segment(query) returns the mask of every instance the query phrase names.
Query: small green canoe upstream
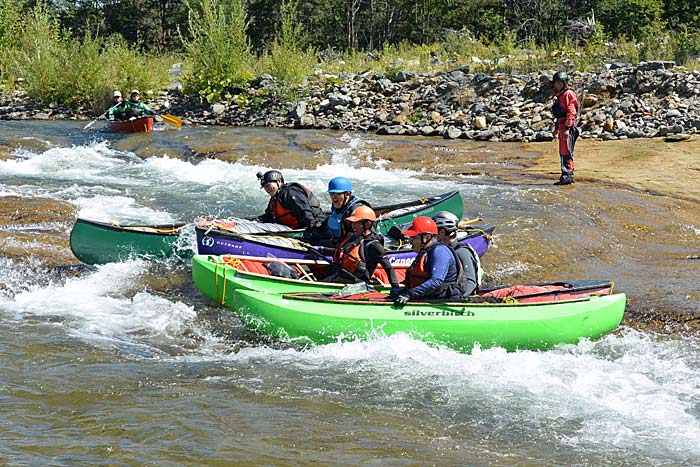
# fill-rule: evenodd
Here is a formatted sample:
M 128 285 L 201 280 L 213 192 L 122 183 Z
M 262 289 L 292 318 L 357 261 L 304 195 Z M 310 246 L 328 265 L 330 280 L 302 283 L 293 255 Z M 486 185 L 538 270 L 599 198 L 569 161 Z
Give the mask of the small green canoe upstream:
M 402 333 L 423 341 L 447 346 L 461 352 L 469 352 L 478 344 L 481 348 L 502 347 L 509 351 L 522 350 L 545 350 L 561 344 L 576 344 L 581 338 L 596 339 L 616 329 L 622 319 L 626 303 L 626 294 L 595 296 L 574 300 L 531 303 L 409 303 L 400 309 L 390 302 L 354 301 L 350 302 L 317 294 L 288 294 L 282 295 L 237 288 L 234 293 L 238 316 L 246 326 L 258 332 L 285 339 L 321 344 Z

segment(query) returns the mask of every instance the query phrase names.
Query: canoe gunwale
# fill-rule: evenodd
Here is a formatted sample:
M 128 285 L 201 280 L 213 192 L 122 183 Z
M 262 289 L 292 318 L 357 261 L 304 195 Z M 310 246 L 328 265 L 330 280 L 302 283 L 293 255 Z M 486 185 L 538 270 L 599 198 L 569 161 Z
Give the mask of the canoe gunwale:
M 131 233 L 141 235 L 170 236 L 179 236 L 182 229 L 188 225 L 187 223 L 162 224 L 158 225 L 115 225 L 111 223 L 78 218 L 74 224 L 82 223 L 97 228 L 121 232 Z M 138 230 L 143 228 L 152 229 L 171 229 L 158 232 L 146 230 Z
M 448 300 L 422 301 L 411 301 L 405 306 L 410 306 L 455 307 L 473 307 L 471 306 L 499 308 L 503 307 L 546 306 L 552 306 L 556 304 L 565 304 L 586 301 L 590 301 L 590 297 L 583 297 L 575 299 L 550 301 L 551 302 L 528 302 L 524 303 L 516 302 L 502 302 L 494 303 L 484 302 L 452 301 Z M 340 299 L 335 299 L 327 297 L 319 297 L 317 293 L 301 292 L 296 293 L 282 294 L 282 298 L 303 301 L 309 301 L 325 303 L 334 303 L 357 306 L 374 306 L 378 305 L 383 306 L 395 306 L 393 301 L 352 301 Z M 542 296 L 546 296 L 543 292 Z M 591 295 L 597 297 L 598 295 Z

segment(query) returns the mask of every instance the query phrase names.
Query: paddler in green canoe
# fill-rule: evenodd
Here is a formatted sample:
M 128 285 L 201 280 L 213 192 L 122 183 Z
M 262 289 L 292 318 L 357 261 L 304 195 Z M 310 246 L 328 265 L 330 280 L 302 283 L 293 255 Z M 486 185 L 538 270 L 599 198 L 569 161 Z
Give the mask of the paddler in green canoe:
M 382 276 L 382 282 L 387 282 L 391 284 L 393 292 L 398 293 L 400 288 L 397 276 L 385 252 L 383 236 L 373 229 L 377 218 L 373 209 L 360 204 L 346 220 L 350 223 L 352 231 L 347 234 L 336 249 L 333 256 L 334 261 L 328 268 L 329 276 L 323 280 L 329 282 L 352 283 L 362 282 L 371 283 L 377 283 L 373 276 L 379 265 L 387 275 Z
M 462 298 L 468 289 L 464 272 L 456 253 L 452 249 L 438 241 L 438 228 L 434 220 L 426 216 L 421 216 L 414 219 L 410 227 L 402 232 L 403 235 L 409 237 L 413 250 L 417 255 L 406 273 L 405 288 L 391 294 L 395 305 L 400 306 L 406 305 L 411 300 L 437 298 Z

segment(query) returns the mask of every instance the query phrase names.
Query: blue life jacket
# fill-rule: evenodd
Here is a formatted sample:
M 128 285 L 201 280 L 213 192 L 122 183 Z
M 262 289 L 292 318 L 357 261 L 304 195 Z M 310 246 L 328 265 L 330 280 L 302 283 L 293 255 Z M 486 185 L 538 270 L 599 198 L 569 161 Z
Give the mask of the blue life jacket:
M 369 203 L 354 195 L 351 195 L 350 199 L 339 209 L 333 207 L 329 216 L 327 219 L 327 228 L 332 237 L 339 238 L 343 237 L 345 234 L 343 227 L 343 220 L 351 215 L 359 205 L 364 205 L 369 206 Z

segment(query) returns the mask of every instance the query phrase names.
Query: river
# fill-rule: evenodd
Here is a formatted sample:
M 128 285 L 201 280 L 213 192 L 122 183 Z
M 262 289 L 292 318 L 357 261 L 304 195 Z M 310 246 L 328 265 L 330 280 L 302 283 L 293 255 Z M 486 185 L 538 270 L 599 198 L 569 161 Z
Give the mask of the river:
M 262 169 L 281 168 L 287 180 L 299 181 L 322 194 L 330 178 L 342 174 L 352 180 L 355 193 L 378 203 L 401 201 L 458 189 L 464 198 L 466 218 L 481 216 L 497 226 L 493 244 L 482 260 L 488 284 L 579 279 L 610 279 L 630 298 L 622 328 L 596 342 L 584 341 L 545 352 L 480 350 L 467 354 L 425 344 L 402 335 L 308 347 L 263 338 L 243 328 L 233 314 L 206 300 L 191 283 L 188 263 L 132 261 L 85 268 L 74 261 L 49 262 L 49 257 L 65 253 L 74 217 L 48 222 L 8 222 L 0 226 L 0 426 L 0 464 L 11 466 L 336 466 L 359 465 L 422 466 L 700 466 L 700 340 L 697 331 L 700 312 L 698 204 L 591 182 L 560 188 L 516 170 L 527 156 L 511 145 L 262 128 L 160 127 L 150 135 L 114 135 L 93 128 L 82 132 L 85 122 L 0 121 L 0 145 L 8 149 L 0 161 L 0 197 L 21 202 L 42 198 L 69 205 L 77 216 L 96 220 L 155 224 L 190 220 L 200 215 L 251 215 L 261 212 L 267 200 L 254 175 Z M 439 162 L 446 154 L 459 154 L 461 170 Z

